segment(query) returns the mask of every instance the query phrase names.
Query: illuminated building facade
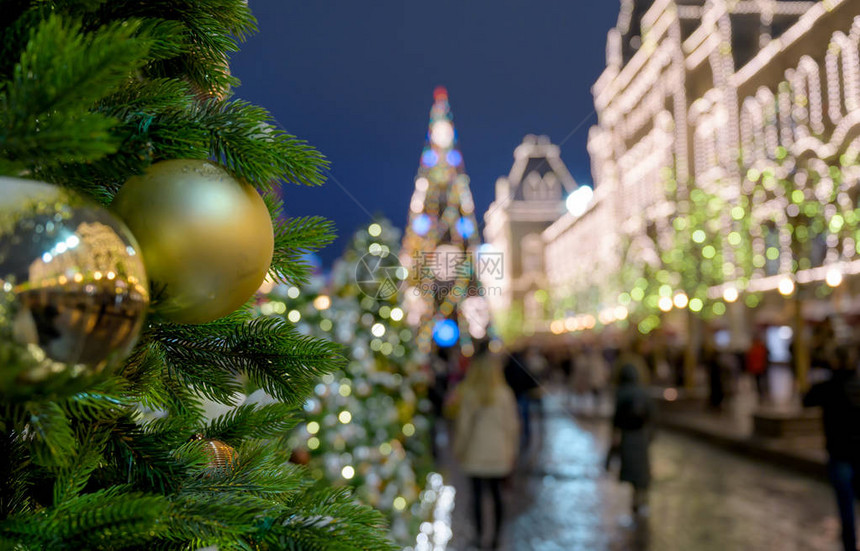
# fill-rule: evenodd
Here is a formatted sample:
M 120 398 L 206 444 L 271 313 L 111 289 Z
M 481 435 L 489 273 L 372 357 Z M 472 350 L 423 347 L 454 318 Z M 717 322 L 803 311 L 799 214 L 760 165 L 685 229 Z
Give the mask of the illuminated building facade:
M 548 137 L 528 135 L 514 151 L 514 163 L 508 175 L 497 180 L 495 199 L 484 216 L 485 225 L 484 236 L 486 244 L 502 263 L 502 277 L 497 277 L 497 272 L 482 273 L 484 285 L 488 291 L 487 298 L 501 331 L 511 334 L 521 330 L 531 333 L 545 323 L 546 315 L 545 307 L 548 301 L 544 245 L 541 233 L 562 215 L 565 209 L 565 197 L 576 189 L 577 185 L 560 156 L 559 147 L 550 143 Z
M 672 225 L 680 208 L 698 193 L 722 202 L 727 207 L 707 224 L 725 237 L 717 248 L 723 281 L 708 288 L 706 300 L 694 304 L 720 314 L 735 309 L 729 303 L 766 304 L 785 323 L 789 306 L 776 292 L 791 296 L 805 286 L 839 286 L 846 275 L 860 271 L 858 256 L 858 155 L 860 148 L 860 0 L 794 1 L 768 0 L 622 0 L 618 23 L 607 36 L 607 66 L 593 87 L 598 122 L 587 139 L 596 191 L 590 208 L 579 217 L 565 215 L 543 232 L 552 309 L 552 333 L 563 333 L 583 327 L 584 315 L 609 323 L 639 307 L 616 276 L 630 260 L 657 269 L 678 227 Z M 851 293 L 834 293 L 825 308 L 846 309 Z M 666 293 L 664 312 L 687 307 L 687 296 L 675 301 Z M 821 301 L 809 301 L 808 308 L 821 308 Z

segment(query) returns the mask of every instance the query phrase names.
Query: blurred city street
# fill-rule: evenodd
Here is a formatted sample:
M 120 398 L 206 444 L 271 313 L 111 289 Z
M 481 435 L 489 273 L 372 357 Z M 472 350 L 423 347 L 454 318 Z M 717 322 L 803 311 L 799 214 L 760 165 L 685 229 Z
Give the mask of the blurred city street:
M 654 477 L 651 490 L 650 514 L 636 522 L 629 512 L 630 488 L 617 482 L 617 473 L 607 473 L 603 468 L 609 433 L 608 420 L 578 419 L 568 414 L 558 393 L 545 398 L 545 418 L 531 452 L 516 473 L 506 496 L 506 522 L 502 548 L 519 551 L 587 550 L 592 551 L 675 550 L 718 551 L 733 550 L 828 551 L 838 549 L 838 519 L 829 488 L 824 483 L 727 452 L 712 445 L 667 431 L 658 432 L 651 450 Z M 471 534 L 469 494 L 459 482 L 454 516 L 452 549 L 465 550 Z

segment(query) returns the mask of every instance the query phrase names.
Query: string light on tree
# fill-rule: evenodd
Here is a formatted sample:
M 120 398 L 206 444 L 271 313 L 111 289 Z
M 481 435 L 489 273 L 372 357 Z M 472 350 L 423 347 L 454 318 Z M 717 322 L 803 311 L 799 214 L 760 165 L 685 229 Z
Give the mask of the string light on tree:
M 723 299 L 727 302 L 731 303 L 735 302 L 739 298 L 739 294 L 737 289 L 733 286 L 729 286 L 724 289 L 723 294 Z
M 795 286 L 794 281 L 788 277 L 784 277 L 780 279 L 778 285 L 778 289 L 779 293 L 785 296 L 791 295 L 795 291 Z
M 413 542 L 418 524 L 427 520 L 426 514 L 434 501 L 422 492 L 427 473 L 432 469 L 427 415 L 432 407 L 426 398 L 427 376 L 421 368 L 425 360 L 414 344 L 414 333 L 405 323 L 406 315 L 401 303 L 406 287 L 399 277 L 391 277 L 401 266 L 397 263 L 359 273 L 357 269 L 374 251 L 374 258 L 398 258 L 400 233 L 387 220 L 377 220 L 356 232 L 343 256 L 334 264 L 330 278 L 314 277 L 301 290 L 283 286 L 276 287 L 259 309 L 265 313 L 267 304 L 284 303 L 285 318 L 295 311 L 300 318 L 296 328 L 304 334 L 328 337 L 342 346 L 349 361 L 339 373 L 322 375 L 316 387 L 316 399 L 306 405 L 306 426 L 295 429 L 289 445 L 307 451 L 308 467 L 316 478 L 341 486 L 354 487 L 358 500 L 380 509 L 388 518 L 393 538 L 404 548 Z M 365 280 L 378 281 L 385 278 L 394 280 L 391 293 L 377 294 Z M 407 504 L 402 510 L 395 510 L 392 503 L 399 495 Z
M 828 286 L 832 287 L 836 287 L 840 285 L 843 281 L 843 277 L 842 273 L 839 269 L 835 268 L 830 268 L 827 272 L 825 280 Z

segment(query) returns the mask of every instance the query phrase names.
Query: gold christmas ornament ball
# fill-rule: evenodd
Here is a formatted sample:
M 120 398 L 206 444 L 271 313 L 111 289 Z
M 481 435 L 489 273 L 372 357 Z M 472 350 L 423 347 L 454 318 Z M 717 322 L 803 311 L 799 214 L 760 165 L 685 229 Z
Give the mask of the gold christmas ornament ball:
M 238 181 L 219 165 L 204 160 L 169 160 L 153 164 L 143 175 L 131 177 L 119 191 L 112 205 L 114 210 L 129 227 L 139 242 L 147 272 L 153 283 L 154 307 L 169 320 L 184 324 L 198 324 L 221 318 L 242 306 L 262 284 L 270 266 L 274 248 L 273 228 L 269 212 L 259 193 L 249 184 Z
M 211 471 L 225 473 L 232 469 L 237 458 L 237 453 L 234 448 L 223 442 L 215 439 L 207 439 L 200 435 L 196 435 L 193 439 L 202 443 L 204 452 L 209 459 L 209 467 Z
M 74 393 L 93 376 L 122 361 L 131 350 L 140 332 L 149 302 L 149 288 L 143 262 L 132 234 L 124 225 L 105 209 L 64 188 L 28 180 L 0 178 L 0 393 L 7 397 L 41 392 Z

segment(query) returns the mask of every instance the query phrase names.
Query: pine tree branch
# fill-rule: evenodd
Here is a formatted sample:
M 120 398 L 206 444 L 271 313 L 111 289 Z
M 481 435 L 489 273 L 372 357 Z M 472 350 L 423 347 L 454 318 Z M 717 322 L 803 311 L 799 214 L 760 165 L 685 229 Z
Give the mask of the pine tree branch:
M 271 124 L 271 115 L 264 109 L 240 100 L 230 101 L 209 100 L 198 104 L 191 114 L 189 123 L 198 125 L 210 132 L 210 152 L 237 176 L 264 190 L 270 189 L 272 182 L 280 180 L 308 185 L 320 185 L 324 180 L 323 172 L 330 165 L 321 154 L 303 141 L 278 129 Z
M 254 405 L 241 405 L 230 412 L 212 420 L 203 432 L 205 437 L 220 440 L 232 445 L 239 445 L 245 438 L 259 439 L 272 438 L 281 436 L 298 424 L 299 410 L 281 403 L 273 403 L 258 407 Z
M 72 498 L 58 506 L 46 509 L 38 513 L 14 516 L 0 522 L 0 538 L 7 538 L 27 546 L 55 550 L 102 549 L 118 549 L 127 544 L 138 543 L 143 539 L 153 539 L 162 534 L 167 528 L 160 520 L 170 507 L 165 497 L 135 493 L 126 493 L 125 487 L 115 486 L 110 488 Z
M 299 217 L 286 220 L 278 220 L 274 223 L 275 243 L 273 259 L 271 264 L 270 275 L 275 281 L 295 285 L 300 285 L 306 283 L 311 267 L 305 258 L 306 254 L 316 251 L 331 243 L 335 239 L 334 225 L 329 221 L 320 217 Z
M 196 326 L 186 326 L 163 324 L 152 329 L 151 338 L 162 347 L 169 369 L 208 397 L 224 402 L 241 389 L 234 376 L 244 373 L 256 384 L 278 400 L 293 406 L 301 404 L 320 376 L 338 367 L 343 362 L 336 345 L 326 341 L 301 335 L 288 323 L 272 318 L 259 318 L 249 322 L 218 322 Z
M 58 16 L 51 16 L 37 27 L 15 68 L 11 79 L 0 94 L 0 157 L 13 161 L 23 161 L 30 167 L 68 162 L 82 162 L 93 161 L 117 150 L 118 140 L 109 132 L 118 120 L 101 114 L 88 111 L 95 101 L 113 92 L 128 76 L 129 72 L 144 62 L 149 46 L 146 40 L 132 37 L 139 24 L 129 21 L 108 26 L 93 34 L 82 34 L 80 24 L 71 23 Z
M 381 514 L 369 507 L 358 504 L 346 489 L 312 488 L 294 498 L 292 505 L 302 512 L 280 516 L 274 519 L 262 540 L 272 545 L 272 549 L 332 550 L 339 551 L 389 551 L 398 548 L 383 535 L 384 520 Z
M 25 437 L 30 446 L 33 462 L 42 466 L 63 466 L 68 465 L 75 446 L 75 438 L 69 421 L 65 413 L 56 402 L 47 402 L 27 403 L 27 410 L 29 415 L 25 429 Z
M 32 469 L 30 469 L 29 450 L 25 443 L 15 431 L 4 431 L 0 436 L 0 519 L 26 511 L 30 506 L 30 500 L 27 490 L 31 482 Z
M 172 77 L 181 75 L 189 80 L 198 91 L 214 96 L 223 95 L 230 87 L 238 84 L 238 79 L 230 75 L 228 68 L 228 54 L 238 50 L 238 42 L 244 39 L 246 35 L 256 30 L 256 21 L 251 14 L 246 3 L 233 0 L 214 0 L 180 1 L 152 0 L 138 3 L 109 3 L 99 16 L 104 19 L 119 19 L 131 17 L 158 18 L 174 22 L 182 25 L 181 33 L 173 33 L 174 41 L 178 34 L 186 45 L 182 53 L 151 64 L 147 67 L 147 75 L 153 77 Z
M 93 427 L 89 427 L 82 432 L 79 444 L 76 448 L 74 455 L 68 465 L 58 470 L 56 479 L 53 488 L 53 505 L 59 505 L 78 496 L 83 490 L 102 458 L 101 452 L 108 439 L 110 432 L 104 429 L 98 430 Z
M 98 475 L 104 478 L 103 483 L 113 484 L 128 483 L 133 485 L 136 489 L 164 494 L 175 490 L 182 480 L 194 466 L 195 456 L 190 458 L 172 454 L 167 444 L 177 442 L 181 437 L 167 431 L 151 432 L 127 419 L 111 427 L 112 432 L 104 451 L 107 464 L 114 469 L 103 469 Z M 184 430 L 184 441 L 191 437 L 191 428 L 186 426 Z

